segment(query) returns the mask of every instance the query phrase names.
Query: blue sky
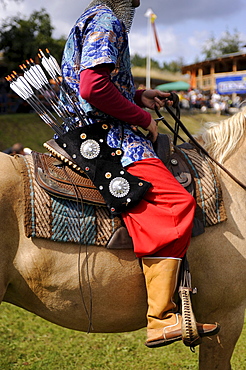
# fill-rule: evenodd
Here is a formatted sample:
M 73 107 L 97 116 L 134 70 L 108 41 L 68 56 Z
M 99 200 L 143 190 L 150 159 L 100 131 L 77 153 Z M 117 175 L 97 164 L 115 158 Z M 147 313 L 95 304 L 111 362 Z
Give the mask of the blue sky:
M 141 0 L 141 7 L 137 9 L 134 21 L 130 35 L 130 46 L 132 54 L 138 53 L 142 56 L 147 55 L 147 19 L 144 15 L 149 6 L 157 16 L 156 25 L 158 35 L 162 50 L 162 53 L 157 53 L 153 39 L 151 53 L 152 57 L 162 63 L 183 58 L 184 64 L 193 64 L 197 59 L 202 60 L 202 47 L 212 34 L 216 38 L 220 38 L 227 29 L 232 34 L 236 29 L 239 33 L 242 41 L 246 44 L 246 23 L 245 19 L 246 13 L 246 0 L 190 0 L 186 1 L 182 0 L 175 0 L 171 1 L 163 0 Z M 90 1 L 84 0 L 22 0 L 19 4 L 15 4 L 12 0 L 9 0 L 5 8 L 0 3 L 0 19 L 3 20 L 8 16 L 23 15 L 28 17 L 34 10 L 40 10 L 44 7 L 50 15 L 52 24 L 55 28 L 54 33 L 54 37 L 58 37 L 62 35 L 67 36 L 72 25 Z

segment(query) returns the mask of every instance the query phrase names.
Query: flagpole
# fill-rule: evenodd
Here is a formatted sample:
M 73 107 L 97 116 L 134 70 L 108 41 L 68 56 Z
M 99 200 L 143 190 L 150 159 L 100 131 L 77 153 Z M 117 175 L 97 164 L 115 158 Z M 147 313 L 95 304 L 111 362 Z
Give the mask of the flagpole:
M 151 14 L 153 14 L 153 12 L 150 8 L 146 11 L 145 16 L 148 18 L 147 23 L 147 48 L 146 67 L 146 88 L 149 89 L 151 88 L 151 80 L 150 76 L 151 70 Z

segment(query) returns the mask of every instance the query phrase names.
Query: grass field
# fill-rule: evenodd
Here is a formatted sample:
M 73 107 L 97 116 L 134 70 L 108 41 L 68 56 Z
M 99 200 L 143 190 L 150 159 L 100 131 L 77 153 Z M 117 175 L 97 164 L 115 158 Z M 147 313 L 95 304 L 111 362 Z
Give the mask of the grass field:
M 14 114 L 0 115 L 0 152 L 11 146 L 17 142 L 23 143 L 24 147 L 29 147 L 34 150 L 44 152 L 43 143 L 53 137 L 53 130 L 48 127 L 39 117 L 37 114 L 33 113 L 27 114 Z M 189 115 L 185 114 L 182 118 L 183 122 L 190 131 L 192 133 L 196 132 L 200 127 L 201 123 L 209 120 L 213 121 L 217 121 L 221 118 L 213 114 L 195 114 Z M 166 130 L 163 124 L 159 123 L 160 132 L 165 132 Z M 171 125 L 174 121 L 166 114 L 165 115 Z
M 21 142 L 23 145 L 37 151 L 44 152 L 43 143 L 53 137 L 53 130 L 48 127 L 39 117 L 37 114 L 33 113 L 34 114 L 12 114 L 0 115 L 0 152 L 10 147 L 17 142 Z
M 109 370 L 159 370 L 198 369 L 198 349 L 195 354 L 179 342 L 165 348 L 151 350 L 143 345 L 145 338 L 145 329 L 130 333 L 112 334 L 88 334 L 62 328 L 48 322 L 30 313 L 6 303 L 2 303 L 0 310 L 0 370 L 28 369 L 33 370 L 92 370 L 96 369 Z M 17 115 L 6 115 L 0 116 L 0 151 L 20 141 L 26 146 L 38 151 L 44 151 L 42 144 L 53 136 L 53 131 L 44 125 L 36 114 L 19 114 Z M 246 324 L 236 347 L 232 361 L 233 370 L 246 370 Z M 182 119 L 192 133 L 198 130 L 202 122 L 221 119 L 211 114 L 194 114 L 190 116 L 186 115 Z M 164 130 L 160 124 L 160 131 Z
M 2 303 L 0 310 L 0 370 L 22 369 L 39 370 L 92 370 L 96 369 L 109 370 L 178 370 L 185 369 L 193 370 L 198 369 L 198 356 L 199 350 L 193 353 L 181 343 L 175 343 L 165 348 L 149 349 L 143 345 L 145 338 L 145 328 L 135 332 L 115 334 L 87 334 L 59 327 L 21 309 L 6 303 Z M 244 329 L 236 347 L 232 361 L 233 370 L 246 370 L 246 324 Z

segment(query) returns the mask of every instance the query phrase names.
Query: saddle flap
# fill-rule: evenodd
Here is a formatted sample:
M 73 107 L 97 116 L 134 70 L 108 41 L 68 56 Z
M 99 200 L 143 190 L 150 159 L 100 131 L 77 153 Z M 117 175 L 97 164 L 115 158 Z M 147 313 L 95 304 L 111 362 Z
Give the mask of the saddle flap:
M 187 165 L 186 161 L 182 158 L 182 154 L 178 151 L 176 147 L 175 148 L 175 152 L 171 154 L 170 159 L 170 160 L 167 166 L 173 175 L 177 180 L 184 188 L 188 188 L 192 183 L 192 178 L 189 167 Z M 186 189 L 191 193 L 193 193 L 194 188 L 192 186 L 192 189 Z
M 172 153 L 174 148 L 173 147 L 172 139 L 170 135 L 164 134 L 159 133 L 157 139 L 153 145 L 154 147 L 154 149 L 157 155 L 162 161 L 164 164 L 164 165 L 168 166 L 169 161 L 170 163 L 170 159 L 171 153 Z
M 192 177 L 188 166 L 179 149 L 175 146 L 173 144 L 171 136 L 166 134 L 158 134 L 157 140 L 154 144 L 154 148 L 156 153 L 161 160 L 164 164 L 174 176 L 180 184 L 184 187 L 191 193 L 193 193 L 194 188 L 192 185 Z
M 32 154 L 34 165 L 34 171 L 36 180 L 39 185 L 50 194 L 63 198 L 67 198 L 73 200 L 83 200 L 84 202 L 106 206 L 103 198 L 90 179 L 83 173 L 74 169 L 72 169 L 61 161 L 48 154 L 44 154 L 33 151 Z

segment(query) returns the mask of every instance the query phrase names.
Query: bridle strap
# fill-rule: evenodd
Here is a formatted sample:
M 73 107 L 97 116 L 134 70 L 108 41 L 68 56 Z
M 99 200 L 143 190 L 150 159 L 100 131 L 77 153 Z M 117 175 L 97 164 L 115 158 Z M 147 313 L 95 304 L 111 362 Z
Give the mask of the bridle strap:
M 186 127 L 181 121 L 179 117 L 178 118 L 167 104 L 166 103 L 165 108 L 167 111 L 175 121 L 176 123 L 176 127 L 180 127 L 186 135 L 195 146 L 200 149 L 200 151 L 219 167 L 229 176 L 241 187 L 245 190 L 246 190 L 246 185 L 244 184 L 239 180 L 229 171 L 220 163 L 212 157 L 211 156 L 200 144 L 190 133 Z M 158 120 L 162 120 L 165 125 L 167 123 L 165 119 L 161 115 L 158 109 L 156 108 L 155 107 L 156 114 L 157 114 L 159 118 Z M 168 124 L 167 126 L 174 134 L 175 135 L 184 142 L 184 141 L 172 127 Z M 177 96 L 176 94 L 172 93 L 171 97 Z M 176 99 L 174 107 L 174 109 L 177 104 L 177 99 L 175 98 Z M 168 100 L 170 99 L 169 97 Z

